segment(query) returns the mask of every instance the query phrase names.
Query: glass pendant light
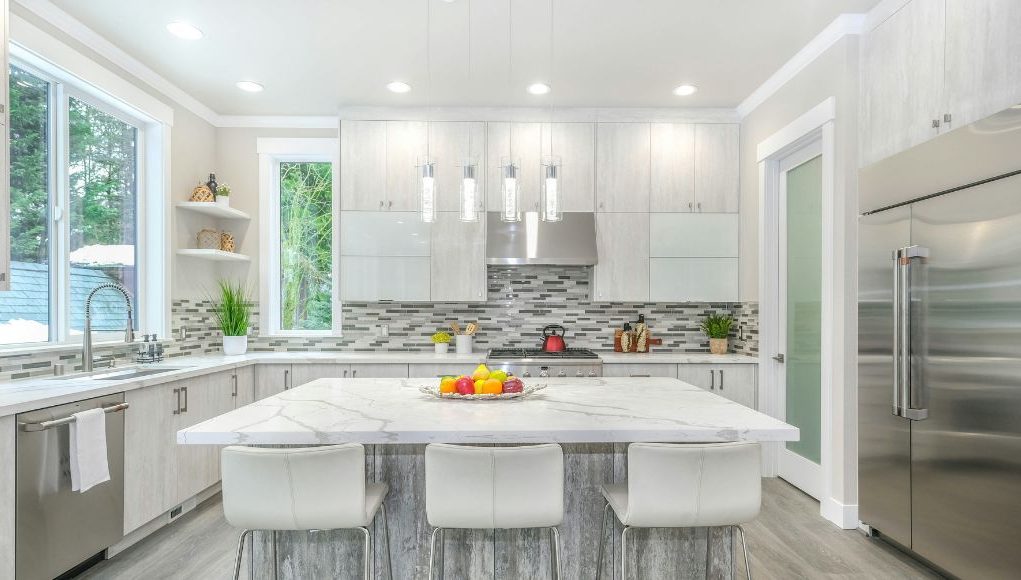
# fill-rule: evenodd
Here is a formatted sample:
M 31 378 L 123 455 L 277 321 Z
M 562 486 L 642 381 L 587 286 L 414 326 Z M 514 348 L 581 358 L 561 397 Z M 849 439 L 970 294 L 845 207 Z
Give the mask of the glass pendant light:
M 419 173 L 419 190 L 420 210 L 421 218 L 424 223 L 433 223 L 436 218 L 436 195 L 435 162 L 427 156 L 422 159 L 418 165 Z
M 501 160 L 501 175 L 502 179 L 501 190 L 501 211 L 500 209 L 501 220 L 505 222 L 517 222 L 521 220 L 519 202 L 519 174 L 520 162 L 512 157 L 503 157 Z
M 473 159 L 468 158 L 464 160 L 461 166 L 462 175 L 460 185 L 459 219 L 463 222 L 477 222 L 480 218 L 480 200 L 478 194 L 478 190 L 476 176 L 477 167 Z
M 559 186 L 559 181 L 561 162 L 560 157 L 550 156 L 545 156 L 542 162 L 542 172 L 543 178 L 540 203 L 540 217 L 545 222 L 558 222 L 563 220 L 562 207 L 562 193 Z

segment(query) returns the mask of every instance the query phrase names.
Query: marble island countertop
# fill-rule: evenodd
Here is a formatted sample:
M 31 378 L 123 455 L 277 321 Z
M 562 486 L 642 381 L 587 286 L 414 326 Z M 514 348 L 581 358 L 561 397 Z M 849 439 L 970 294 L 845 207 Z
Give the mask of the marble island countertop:
M 504 401 L 469 401 L 441 400 L 418 391 L 423 379 L 320 379 L 235 410 L 177 432 L 179 444 L 276 444 L 309 445 L 355 442 L 368 444 L 475 443 L 527 443 L 546 442 L 575 443 L 655 441 L 659 442 L 774 441 L 798 440 L 798 428 L 678 380 L 669 378 L 547 378 L 548 388 L 530 397 Z
M 453 353 L 438 355 L 431 352 L 392 351 L 372 352 L 251 352 L 245 355 L 232 357 L 217 355 L 175 357 L 154 365 L 140 365 L 146 369 L 173 369 L 168 372 L 123 380 L 93 380 L 86 377 L 40 377 L 0 383 L 0 416 L 4 416 L 95 397 L 137 389 L 255 364 L 326 364 L 431 364 L 474 365 L 484 361 L 487 353 L 483 352 L 461 355 Z M 630 353 L 597 352 L 605 364 L 634 363 L 679 364 L 687 363 L 754 364 L 758 359 L 745 355 L 713 355 L 702 353 L 664 352 L 642 354 Z M 97 369 L 98 374 L 123 371 L 138 365 L 129 365 L 112 369 Z

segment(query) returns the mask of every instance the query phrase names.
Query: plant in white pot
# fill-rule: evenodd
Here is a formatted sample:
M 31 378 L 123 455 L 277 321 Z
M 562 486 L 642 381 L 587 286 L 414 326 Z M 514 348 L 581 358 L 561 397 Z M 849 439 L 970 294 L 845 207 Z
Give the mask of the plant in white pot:
M 223 348 L 224 354 L 229 356 L 245 354 L 247 352 L 249 323 L 252 305 L 248 289 L 239 282 L 232 282 L 222 279 L 219 283 L 220 295 L 219 300 L 212 300 L 214 309 L 214 316 L 223 334 Z
M 215 199 L 216 203 L 229 208 L 230 202 L 231 188 L 228 184 L 224 183 L 218 185 L 215 192 Z
M 443 331 L 440 331 L 432 335 L 431 339 L 434 345 L 435 354 L 446 354 L 449 348 L 449 344 L 451 340 L 451 335 Z
M 708 336 L 710 344 L 710 352 L 713 354 L 726 354 L 728 350 L 728 339 L 733 320 L 731 317 L 713 313 L 704 318 L 700 325 L 703 332 Z

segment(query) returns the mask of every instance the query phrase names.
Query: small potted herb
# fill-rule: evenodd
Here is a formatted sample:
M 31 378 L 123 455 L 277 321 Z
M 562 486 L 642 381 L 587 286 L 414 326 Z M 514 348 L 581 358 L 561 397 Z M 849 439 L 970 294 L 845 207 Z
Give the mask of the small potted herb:
M 431 339 L 434 345 L 435 353 L 438 354 L 446 354 L 449 348 L 449 344 L 451 340 L 451 336 L 447 333 L 443 331 L 440 331 L 432 335 Z
M 700 325 L 701 330 L 708 336 L 710 344 L 710 352 L 713 354 L 726 354 L 728 350 L 728 339 L 733 320 L 731 317 L 713 313 L 704 318 Z
M 229 356 L 245 354 L 247 352 L 249 327 L 251 308 L 251 298 L 247 288 L 240 282 L 230 282 L 222 279 L 219 283 L 220 295 L 219 300 L 211 299 L 214 317 L 223 334 L 223 348 L 224 354 Z
M 228 184 L 224 183 L 217 186 L 215 192 L 215 199 L 217 204 L 227 207 L 229 207 L 230 203 L 231 188 Z

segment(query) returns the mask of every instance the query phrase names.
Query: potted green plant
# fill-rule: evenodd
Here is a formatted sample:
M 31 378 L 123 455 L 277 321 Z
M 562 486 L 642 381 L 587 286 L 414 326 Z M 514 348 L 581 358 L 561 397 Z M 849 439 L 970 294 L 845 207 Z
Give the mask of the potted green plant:
M 701 330 L 708 336 L 710 344 L 710 352 L 713 354 L 726 354 L 728 350 L 728 338 L 733 322 L 732 317 L 713 313 L 704 318 L 700 324 Z
M 443 331 L 440 331 L 432 335 L 431 339 L 434 345 L 435 353 L 438 354 L 446 354 L 449 348 L 449 344 L 451 340 L 451 336 L 447 333 Z
M 217 186 L 215 192 L 215 199 L 217 204 L 227 207 L 229 207 L 230 203 L 231 188 L 228 184 L 224 183 Z
M 214 317 L 223 334 L 223 348 L 224 354 L 230 356 L 247 353 L 249 324 L 252 305 L 248 289 L 240 282 L 232 282 L 225 280 L 219 280 L 220 295 L 218 300 L 212 299 Z

